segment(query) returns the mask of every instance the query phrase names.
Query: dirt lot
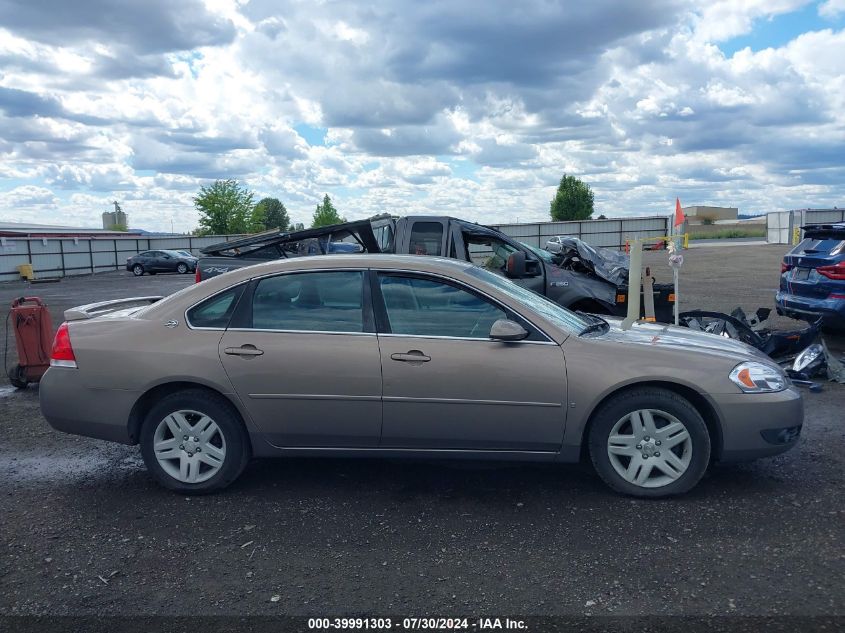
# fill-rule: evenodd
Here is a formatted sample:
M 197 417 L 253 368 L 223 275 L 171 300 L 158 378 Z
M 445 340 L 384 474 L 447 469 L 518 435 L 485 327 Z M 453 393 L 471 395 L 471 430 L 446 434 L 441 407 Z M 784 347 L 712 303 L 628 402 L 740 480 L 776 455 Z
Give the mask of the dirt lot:
M 146 473 L 136 447 L 113 445 L 53 432 L 39 414 L 37 388 L 18 393 L 0 386 L 0 615 L 29 614 L 303 614 L 440 615 L 463 614 L 742 614 L 845 615 L 845 421 L 842 416 L 845 388 L 831 384 L 822 394 L 807 394 L 804 439 L 798 448 L 784 455 L 745 465 L 716 467 L 690 495 L 669 501 L 639 501 L 611 494 L 587 468 L 394 461 L 295 460 L 253 462 L 236 485 L 216 496 L 188 499 L 157 487 Z M 684 306 L 724 310 L 772 305 L 783 246 L 705 246 L 688 250 L 682 277 Z M 33 293 L 47 299 L 57 324 L 63 309 L 86 302 L 130 295 L 168 294 L 192 282 L 189 276 L 161 275 L 136 280 L 127 273 L 113 273 L 47 285 L 0 284 L 0 305 L 7 306 L 14 296 Z M 664 253 L 647 254 L 660 281 L 670 279 Z M 832 344 L 845 350 L 842 337 Z

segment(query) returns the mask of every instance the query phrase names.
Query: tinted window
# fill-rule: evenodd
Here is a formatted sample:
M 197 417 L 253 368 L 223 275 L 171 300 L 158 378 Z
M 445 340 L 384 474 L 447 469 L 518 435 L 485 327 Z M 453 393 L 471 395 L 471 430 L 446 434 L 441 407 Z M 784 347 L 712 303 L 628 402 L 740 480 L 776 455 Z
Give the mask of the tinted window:
M 807 237 L 790 253 L 794 255 L 806 254 L 810 255 L 813 254 L 836 255 L 845 252 L 845 242 L 839 238 L 823 237 Z
M 443 227 L 442 223 L 436 222 L 415 222 L 411 233 L 409 249 L 410 254 L 438 256 L 442 254 L 441 249 L 443 234 Z
M 254 292 L 252 308 L 254 329 L 349 332 L 364 332 L 362 300 L 363 277 L 361 272 L 316 272 L 291 274 L 262 279 L 258 284 Z
M 493 304 L 465 290 L 436 280 L 408 277 L 382 275 L 379 281 L 392 333 L 425 336 L 443 336 L 488 339 L 491 325 L 497 320 L 507 318 L 505 312 Z
M 190 309 L 187 314 L 189 324 L 193 327 L 226 328 L 236 307 L 237 301 L 244 289 L 244 284 L 216 295 Z

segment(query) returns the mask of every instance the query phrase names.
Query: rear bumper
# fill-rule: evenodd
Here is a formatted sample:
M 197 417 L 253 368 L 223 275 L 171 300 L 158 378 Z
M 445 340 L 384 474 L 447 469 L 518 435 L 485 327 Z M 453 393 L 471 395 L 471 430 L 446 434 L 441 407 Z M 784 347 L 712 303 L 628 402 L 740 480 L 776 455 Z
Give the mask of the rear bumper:
M 776 294 L 775 300 L 777 313 L 794 318 L 811 321 L 823 317 L 823 324 L 830 327 L 845 328 L 845 299 L 821 299 L 796 295 L 780 290 Z
M 105 389 L 92 389 L 83 383 L 78 369 L 50 367 L 41 379 L 39 390 L 40 409 L 45 419 L 54 429 L 68 433 L 127 444 L 135 443 L 129 436 L 128 427 L 129 414 L 140 394 L 134 391 Z
M 781 392 L 762 394 L 722 394 L 715 396 L 722 415 L 723 422 L 722 426 L 723 446 L 721 461 L 746 461 L 778 454 L 786 451 L 795 446 L 798 442 L 804 417 L 802 396 L 798 389 L 793 386 Z

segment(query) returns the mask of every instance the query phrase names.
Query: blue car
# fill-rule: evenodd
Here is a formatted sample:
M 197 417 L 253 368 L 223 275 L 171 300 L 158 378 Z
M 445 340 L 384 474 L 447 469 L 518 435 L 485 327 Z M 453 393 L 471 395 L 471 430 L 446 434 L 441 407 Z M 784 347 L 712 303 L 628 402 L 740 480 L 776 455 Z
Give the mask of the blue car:
M 776 296 L 777 313 L 800 319 L 813 320 L 823 316 L 823 325 L 833 328 L 845 329 L 845 223 L 804 226 L 805 239 L 785 255 L 781 268 L 780 286 Z

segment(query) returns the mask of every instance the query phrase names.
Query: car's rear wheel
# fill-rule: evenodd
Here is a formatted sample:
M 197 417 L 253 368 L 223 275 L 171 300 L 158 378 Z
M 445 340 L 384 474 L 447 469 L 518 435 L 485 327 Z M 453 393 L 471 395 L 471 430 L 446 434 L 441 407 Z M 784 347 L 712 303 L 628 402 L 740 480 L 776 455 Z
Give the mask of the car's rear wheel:
M 662 497 L 683 493 L 695 486 L 704 474 L 709 464 L 711 445 L 706 425 L 699 412 L 685 399 L 673 392 L 657 388 L 642 388 L 623 392 L 611 398 L 595 414 L 590 428 L 589 449 L 592 461 L 599 476 L 614 490 L 627 494 L 644 497 Z
M 143 266 L 139 264 L 135 264 L 132 268 L 132 271 L 135 276 L 143 276 L 144 272 L 145 272 Z
M 192 389 L 172 394 L 159 401 L 147 414 L 141 432 L 140 441 L 142 454 L 148 469 L 158 482 L 167 488 L 189 494 L 202 494 L 221 489 L 233 482 L 241 474 L 249 459 L 249 440 L 239 416 L 233 406 L 221 396 L 199 389 Z
M 186 274 L 188 271 L 188 267 L 187 265 L 183 263 L 179 263 L 177 267 L 177 272 L 180 274 Z

